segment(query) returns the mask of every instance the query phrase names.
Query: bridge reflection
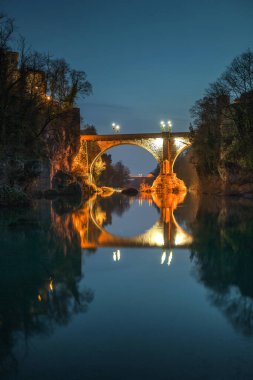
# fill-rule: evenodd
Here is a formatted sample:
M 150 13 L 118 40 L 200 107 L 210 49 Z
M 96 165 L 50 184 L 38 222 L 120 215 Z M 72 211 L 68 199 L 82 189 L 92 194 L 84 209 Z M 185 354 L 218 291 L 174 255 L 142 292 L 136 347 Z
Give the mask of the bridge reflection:
M 83 207 L 71 215 L 73 226 L 80 236 L 81 248 L 112 247 L 162 247 L 160 248 L 189 247 L 192 243 L 192 236 L 183 229 L 177 222 L 174 215 L 174 211 L 184 200 L 186 194 L 171 194 L 160 196 L 158 194 L 146 195 L 139 198 L 140 203 L 147 201 L 150 204 L 156 205 L 160 210 L 160 216 L 153 226 L 141 234 L 131 237 L 117 236 L 107 231 L 104 227 L 105 222 L 108 217 L 107 212 L 100 207 L 96 201 L 96 196 L 83 205 Z

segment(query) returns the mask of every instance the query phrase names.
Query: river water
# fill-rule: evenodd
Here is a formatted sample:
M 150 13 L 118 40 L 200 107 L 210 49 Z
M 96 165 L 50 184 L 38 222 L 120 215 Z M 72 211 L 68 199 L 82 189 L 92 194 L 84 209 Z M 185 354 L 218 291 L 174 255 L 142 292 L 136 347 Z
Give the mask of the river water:
M 70 380 L 93 379 L 127 380 L 158 379 L 253 379 L 253 201 L 235 198 L 199 199 L 192 196 L 183 197 L 174 195 L 163 199 L 147 197 L 143 198 L 130 198 L 118 194 L 107 198 L 98 197 L 90 200 L 81 206 L 57 200 L 53 202 L 40 201 L 32 211 L 0 211 L 0 379 Z

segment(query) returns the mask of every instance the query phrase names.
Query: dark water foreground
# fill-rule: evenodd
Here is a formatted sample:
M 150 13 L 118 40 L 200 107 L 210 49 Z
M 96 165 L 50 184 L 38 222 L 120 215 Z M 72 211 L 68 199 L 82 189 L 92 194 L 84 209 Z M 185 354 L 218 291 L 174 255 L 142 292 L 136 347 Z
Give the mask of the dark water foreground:
M 33 211 L 0 211 L 0 379 L 55 379 L 110 379 L 114 380 L 165 379 L 253 379 L 253 202 L 239 199 L 187 199 L 183 204 L 174 200 L 170 203 L 154 202 L 150 199 L 137 199 L 133 201 L 121 196 L 93 200 L 72 213 L 62 213 L 63 208 L 56 204 L 40 203 Z

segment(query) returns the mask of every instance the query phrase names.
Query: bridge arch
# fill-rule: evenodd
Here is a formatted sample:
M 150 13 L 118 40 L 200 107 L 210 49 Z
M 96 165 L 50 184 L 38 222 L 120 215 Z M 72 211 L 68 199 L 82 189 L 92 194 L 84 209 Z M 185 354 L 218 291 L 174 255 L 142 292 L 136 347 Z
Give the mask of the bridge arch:
M 72 168 L 78 172 L 83 176 L 90 179 L 93 183 L 92 174 L 95 163 L 99 157 L 111 148 L 116 146 L 127 145 L 137 146 L 149 152 L 155 159 L 163 170 L 163 174 L 168 171 L 168 174 L 173 173 L 173 166 L 177 157 L 191 144 L 188 132 L 180 132 L 174 133 L 164 132 L 162 133 L 123 134 L 109 135 L 85 135 L 81 133 L 80 138 L 80 149 L 73 161 Z M 162 166 L 163 162 L 166 164 Z
M 174 171 L 173 168 L 174 170 L 174 165 L 177 159 L 181 154 L 182 153 L 186 150 L 190 148 L 191 144 L 192 143 L 188 143 L 184 145 L 177 150 L 176 154 L 173 159 L 172 164 L 172 171 Z
M 96 155 L 90 164 L 90 171 L 89 175 L 90 175 L 91 182 L 95 182 L 93 180 L 93 173 L 95 164 L 100 157 L 108 151 L 115 147 L 124 146 L 128 145 L 137 147 L 149 153 L 154 158 L 156 162 L 160 165 L 161 161 L 161 159 L 157 153 L 153 150 L 146 144 L 140 144 L 136 142 L 132 141 L 126 141 L 120 142 L 120 141 L 115 143 L 110 146 L 106 147 Z

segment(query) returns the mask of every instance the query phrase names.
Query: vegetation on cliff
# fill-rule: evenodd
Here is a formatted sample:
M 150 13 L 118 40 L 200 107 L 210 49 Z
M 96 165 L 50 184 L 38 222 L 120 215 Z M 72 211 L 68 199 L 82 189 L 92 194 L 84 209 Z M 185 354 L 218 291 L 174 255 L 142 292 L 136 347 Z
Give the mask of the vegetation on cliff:
M 209 85 L 203 98 L 197 101 L 191 111 L 193 118 L 193 125 L 189 127 L 192 135 L 192 146 L 196 168 L 200 177 L 211 176 L 218 176 L 225 180 L 231 173 L 235 174 L 241 171 L 248 173 L 252 171 L 253 167 L 253 52 L 249 50 L 234 59 L 217 81 Z
M 120 160 L 113 165 L 111 154 L 104 153 L 96 161 L 94 166 L 93 175 L 97 186 L 122 187 L 126 186 L 130 180 L 130 171 Z M 89 135 L 93 135 L 97 134 L 95 126 L 91 125 L 86 125 L 84 129 L 83 128 L 83 133 Z M 86 159 L 85 156 L 81 161 Z
M 76 106 L 77 98 L 88 96 L 93 89 L 88 81 L 85 72 L 72 69 L 64 59 L 55 59 L 47 54 L 38 53 L 27 46 L 23 38 L 17 36 L 13 20 L 0 13 L 0 184 L 7 185 L 2 190 L 3 203 L 11 205 L 14 198 L 10 196 L 7 200 L 9 194 L 21 195 L 21 191 L 29 192 L 31 183 L 41 174 L 41 162 L 50 162 L 55 171 L 60 169 L 70 171 L 71 162 L 79 147 L 80 123 L 80 117 L 79 110 Z M 6 192 L 7 186 L 17 189 Z M 25 169 L 37 166 L 36 170 L 30 171 Z
M 90 95 L 92 89 L 91 85 L 87 80 L 85 72 L 72 69 L 64 59 L 54 59 L 49 55 L 36 52 L 27 46 L 23 38 L 18 38 L 15 32 L 15 26 L 12 19 L 0 14 L 0 166 L 5 167 L 9 160 L 17 160 L 27 164 L 29 160 L 37 159 L 60 163 L 61 168 L 68 169 L 71 158 L 75 155 L 79 145 L 79 136 L 80 120 L 79 109 L 75 108 L 77 97 Z M 13 187 L 16 177 L 10 178 L 10 172 L 4 171 L 4 175 L 0 177 L 0 182 L 5 183 Z

